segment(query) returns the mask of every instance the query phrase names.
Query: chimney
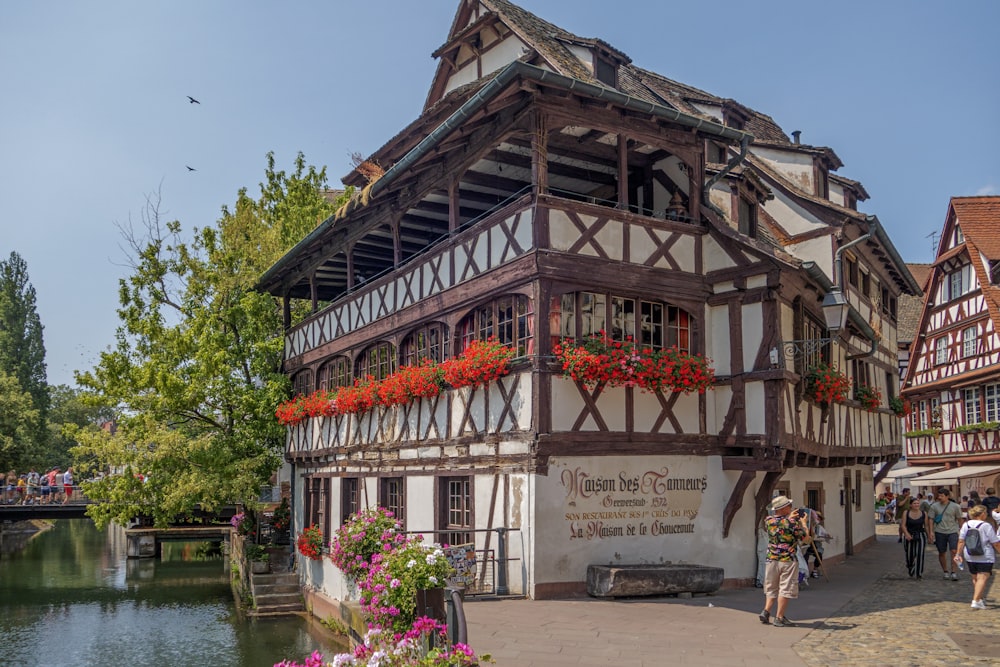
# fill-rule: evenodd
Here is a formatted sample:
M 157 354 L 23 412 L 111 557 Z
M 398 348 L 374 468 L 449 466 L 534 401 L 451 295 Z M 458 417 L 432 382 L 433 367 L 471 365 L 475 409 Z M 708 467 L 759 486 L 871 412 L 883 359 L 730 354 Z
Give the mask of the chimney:
M 797 130 L 791 133 L 793 138 L 793 143 L 797 145 L 800 144 L 800 139 L 801 131 Z

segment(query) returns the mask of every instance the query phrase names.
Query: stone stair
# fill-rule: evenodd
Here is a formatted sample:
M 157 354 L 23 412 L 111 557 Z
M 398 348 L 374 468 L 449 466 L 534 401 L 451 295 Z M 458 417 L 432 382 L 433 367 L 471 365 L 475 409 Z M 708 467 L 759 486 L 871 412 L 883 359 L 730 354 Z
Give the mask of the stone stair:
M 275 615 L 284 615 L 304 612 L 305 608 L 299 585 L 298 576 L 294 573 L 251 574 L 251 590 L 256 608 L 250 611 L 250 615 L 256 616 Z

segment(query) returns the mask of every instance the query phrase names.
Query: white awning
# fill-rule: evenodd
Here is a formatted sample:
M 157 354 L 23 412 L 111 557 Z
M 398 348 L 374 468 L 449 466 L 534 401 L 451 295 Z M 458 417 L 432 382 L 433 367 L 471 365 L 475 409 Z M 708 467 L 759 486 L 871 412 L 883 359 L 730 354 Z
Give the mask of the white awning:
M 992 465 L 980 465 L 976 466 L 962 466 L 925 475 L 911 480 L 910 484 L 916 486 L 923 486 L 946 485 L 956 484 L 962 479 L 966 479 L 1000 472 L 1000 466 Z
M 943 469 L 943 466 L 909 466 L 891 470 L 882 480 L 890 480 L 903 478 L 916 477 L 922 475 L 939 471 Z

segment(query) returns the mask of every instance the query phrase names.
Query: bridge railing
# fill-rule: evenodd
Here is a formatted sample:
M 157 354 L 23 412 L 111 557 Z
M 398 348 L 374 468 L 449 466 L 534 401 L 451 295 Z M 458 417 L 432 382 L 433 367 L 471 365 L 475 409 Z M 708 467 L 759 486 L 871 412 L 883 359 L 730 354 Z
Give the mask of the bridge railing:
M 64 484 L 55 486 L 45 487 L 17 487 L 3 486 L 0 496 L 0 505 L 33 505 L 62 504 L 65 499 L 65 504 L 87 505 L 92 502 L 85 495 L 79 485 L 71 485 L 69 497 L 66 497 Z

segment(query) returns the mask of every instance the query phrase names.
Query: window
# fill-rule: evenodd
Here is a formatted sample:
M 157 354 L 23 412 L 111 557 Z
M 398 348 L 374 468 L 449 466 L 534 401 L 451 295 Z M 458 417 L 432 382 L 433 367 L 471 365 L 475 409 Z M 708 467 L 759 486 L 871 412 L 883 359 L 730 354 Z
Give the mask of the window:
M 936 339 L 934 344 L 935 346 L 935 356 L 934 361 L 935 365 L 940 365 L 948 363 L 948 347 L 947 334 Z
M 960 227 L 956 225 L 954 235 L 954 246 L 958 246 L 964 243 L 964 235 Z
M 848 283 L 856 288 L 859 286 L 859 274 L 857 261 L 852 257 L 845 255 L 844 260 L 844 270 Z
M 964 358 L 973 357 L 976 353 L 977 341 L 977 326 L 974 326 L 963 329 L 962 334 L 962 357 Z
M 757 235 L 757 206 L 749 199 L 745 197 L 739 197 L 738 222 L 738 229 L 741 233 L 755 239 Z
M 577 292 L 562 295 L 553 299 L 552 313 L 558 316 L 559 324 L 552 329 L 565 338 L 584 338 L 605 332 L 610 339 L 621 341 L 631 339 L 643 346 L 659 349 L 675 346 L 684 351 L 691 351 L 691 316 L 687 311 L 667 304 L 601 293 Z
M 852 360 L 853 390 L 857 391 L 862 385 L 867 386 L 872 386 L 873 384 L 868 363 L 860 360 Z
M 918 404 L 918 408 L 914 415 L 913 424 L 916 430 L 922 430 L 928 428 L 928 404 L 926 400 L 921 400 Z
M 341 524 L 346 523 L 350 516 L 356 513 L 360 510 L 359 501 L 359 478 L 342 478 L 341 483 Z
M 893 373 L 889 371 L 885 371 L 884 379 L 885 379 L 886 396 L 886 400 L 893 399 L 896 395 L 895 382 L 895 378 Z
M 805 353 L 802 359 L 802 368 L 798 369 L 801 373 L 822 363 L 830 363 L 830 345 L 828 341 L 827 343 L 820 345 L 814 343 L 805 345 Z M 825 338 L 825 326 L 806 314 L 803 318 L 803 325 L 802 338 L 807 341 L 818 341 Z
M 947 300 L 953 300 L 959 298 L 973 289 L 972 269 L 971 264 L 966 264 L 947 275 Z
M 805 482 L 805 506 L 814 510 L 821 514 L 824 512 L 825 496 L 822 482 Z
M 293 395 L 303 395 L 311 393 L 313 390 L 313 374 L 311 370 L 307 369 L 299 372 L 294 375 L 292 381 L 292 391 Z
M 522 295 L 511 295 L 494 300 L 478 307 L 459 323 L 459 351 L 463 350 L 474 340 L 483 340 L 494 338 L 501 343 L 515 348 L 517 357 L 533 353 L 533 316 L 531 300 Z
M 317 390 L 330 391 L 342 387 L 350 386 L 352 380 L 349 359 L 345 356 L 338 356 L 323 363 L 318 372 Z
M 933 397 L 930 402 L 930 428 L 942 428 L 942 421 L 940 403 L 940 399 L 937 397 Z
M 440 489 L 441 499 L 440 506 L 442 515 L 440 525 L 442 532 L 440 536 L 441 541 L 450 545 L 467 544 L 473 542 L 473 532 L 472 481 L 471 477 L 440 477 Z
M 983 421 L 982 416 L 980 400 L 980 393 L 978 387 L 963 389 L 963 400 L 965 411 L 965 424 L 974 424 Z
M 599 56 L 595 58 L 595 78 L 599 81 L 613 88 L 617 86 L 617 71 L 615 66 L 609 61 Z
M 440 323 L 433 323 L 410 332 L 400 344 L 400 366 L 415 365 L 425 359 L 440 363 L 444 360 L 445 338 L 446 327 Z
M 861 291 L 864 296 L 869 298 L 872 296 L 871 285 L 871 278 L 869 272 L 861 272 Z
M 1000 384 L 992 384 L 984 386 L 984 399 L 986 411 L 986 421 L 1000 421 Z
M 329 496 L 331 478 L 307 477 L 304 480 L 304 515 L 306 528 L 313 525 L 319 526 L 327 538 L 330 534 L 331 530 L 329 518 L 329 513 L 326 508 Z
M 377 380 L 383 380 L 394 372 L 396 357 L 395 348 L 391 343 L 383 341 L 374 344 L 365 350 L 358 359 L 356 365 L 356 377 L 361 378 L 371 376 Z
M 389 477 L 385 478 L 381 478 L 379 484 L 379 505 L 392 512 L 397 520 L 404 523 L 405 511 L 405 502 L 404 481 L 402 477 Z

